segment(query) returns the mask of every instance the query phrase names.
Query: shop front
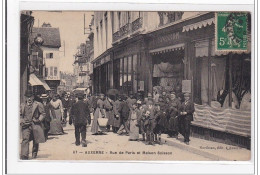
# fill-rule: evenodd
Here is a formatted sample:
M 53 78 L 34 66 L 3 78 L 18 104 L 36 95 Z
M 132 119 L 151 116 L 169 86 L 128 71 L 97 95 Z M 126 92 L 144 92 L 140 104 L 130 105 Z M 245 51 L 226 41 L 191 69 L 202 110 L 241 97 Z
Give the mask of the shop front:
M 156 31 L 148 35 L 149 39 L 149 57 L 150 61 L 151 77 L 152 83 L 150 84 L 151 88 L 150 93 L 154 94 L 159 93 L 161 94 L 163 90 L 164 91 L 169 93 L 173 91 L 177 92 L 177 91 L 181 92 L 182 88 L 183 80 L 187 80 L 188 78 L 186 75 L 188 71 L 187 62 L 188 62 L 187 51 L 187 46 L 188 42 L 182 34 L 181 29 L 181 23 L 167 28 Z
M 207 139 L 221 141 L 225 143 L 243 146 L 249 148 L 250 148 L 251 127 L 251 41 L 250 26 L 248 26 L 248 50 L 245 52 L 220 52 L 215 50 L 215 18 L 214 13 L 209 13 L 201 17 L 204 19 L 199 21 L 196 19 L 190 20 L 188 24 L 183 27 L 183 34 L 190 38 L 191 42 L 190 43 L 190 71 L 189 76 L 192 81 L 192 95 L 195 106 L 194 121 L 192 122 L 193 128 L 192 126 L 193 135 L 201 137 L 202 136 Z
M 107 52 L 105 55 L 99 58 L 93 62 L 93 85 L 94 93 L 98 93 L 96 94 L 102 93 L 106 94 L 106 93 L 109 89 L 113 88 L 113 66 L 111 58 L 111 52 Z
M 138 37 L 133 39 L 129 41 L 126 41 L 123 43 L 114 47 L 113 58 L 114 56 L 113 63 L 113 88 L 117 89 L 123 94 L 129 95 L 130 93 L 135 94 L 139 93 L 144 94 L 144 70 L 146 70 L 145 66 L 144 65 L 145 56 L 143 51 L 144 49 L 143 40 L 139 35 Z

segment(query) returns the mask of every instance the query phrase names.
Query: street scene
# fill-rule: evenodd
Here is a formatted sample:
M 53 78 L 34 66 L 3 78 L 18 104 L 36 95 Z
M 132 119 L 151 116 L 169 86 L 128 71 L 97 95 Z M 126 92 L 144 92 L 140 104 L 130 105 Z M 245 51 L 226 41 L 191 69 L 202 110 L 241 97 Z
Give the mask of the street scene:
M 78 160 L 113 161 L 120 160 L 145 161 L 249 161 L 251 157 L 251 51 L 251 14 L 244 12 L 199 12 L 163 11 L 158 12 L 126 11 L 99 11 L 95 12 L 85 11 L 21 11 L 20 18 L 21 23 L 20 48 L 20 121 L 20 160 Z

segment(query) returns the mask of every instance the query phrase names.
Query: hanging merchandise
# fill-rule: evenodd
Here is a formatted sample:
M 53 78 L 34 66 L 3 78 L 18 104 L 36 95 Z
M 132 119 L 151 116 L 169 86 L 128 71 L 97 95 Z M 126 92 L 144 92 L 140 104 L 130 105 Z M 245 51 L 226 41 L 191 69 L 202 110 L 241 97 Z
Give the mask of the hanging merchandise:
M 153 73 L 153 77 L 172 77 L 178 75 L 181 71 L 181 69 L 182 65 L 180 64 L 170 64 L 169 62 L 165 63 L 163 62 L 159 64 L 155 64 L 154 67 Z

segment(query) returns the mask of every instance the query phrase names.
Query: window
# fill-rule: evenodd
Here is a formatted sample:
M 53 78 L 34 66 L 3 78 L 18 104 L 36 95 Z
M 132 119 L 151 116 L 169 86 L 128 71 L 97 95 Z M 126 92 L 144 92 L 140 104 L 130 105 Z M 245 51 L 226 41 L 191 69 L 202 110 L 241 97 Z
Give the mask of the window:
M 50 76 L 53 76 L 53 67 L 50 67 Z
M 46 53 L 46 58 L 48 59 L 52 59 L 53 57 L 53 53 Z
M 100 33 L 101 39 L 100 37 L 101 40 L 101 44 L 100 42 L 102 52 L 103 50 L 103 22 L 101 19 L 100 24 Z
M 121 25 L 121 12 L 118 12 L 118 29 L 120 29 Z
M 96 27 L 96 31 L 97 41 L 97 45 L 99 45 L 99 36 L 98 38 L 99 34 L 99 29 L 100 28 Z M 99 47 L 96 48 L 99 50 Z
M 57 76 L 57 67 L 54 67 L 54 76 Z
M 129 12 L 127 12 L 127 23 L 130 23 L 131 19 L 131 13 Z
M 33 67 L 38 68 L 38 56 L 37 55 L 33 55 L 33 59 L 32 66 L 35 66 Z
M 108 38 L 107 40 L 108 36 L 108 26 L 107 13 L 105 13 L 105 41 L 106 39 L 105 44 L 105 49 L 107 49 L 107 45 L 108 41 L 107 42 Z
M 48 68 L 45 68 L 45 77 L 48 77 Z
M 121 58 L 120 61 L 120 87 L 124 86 L 123 85 L 123 77 L 124 67 L 123 58 Z

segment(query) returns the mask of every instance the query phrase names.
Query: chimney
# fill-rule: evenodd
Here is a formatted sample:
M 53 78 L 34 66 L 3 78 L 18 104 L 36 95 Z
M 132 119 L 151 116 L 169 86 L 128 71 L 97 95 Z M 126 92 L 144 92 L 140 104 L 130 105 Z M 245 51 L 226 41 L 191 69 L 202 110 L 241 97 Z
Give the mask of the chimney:
M 52 27 L 50 23 L 45 23 L 45 21 L 42 25 L 42 27 Z

